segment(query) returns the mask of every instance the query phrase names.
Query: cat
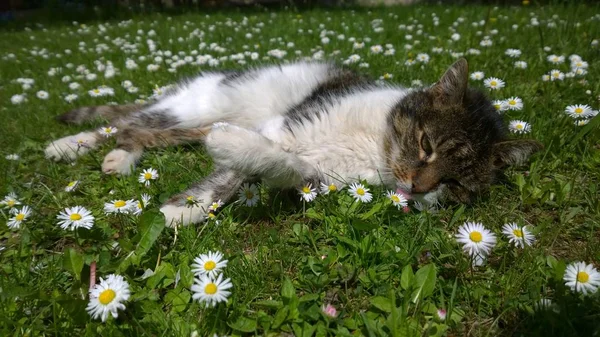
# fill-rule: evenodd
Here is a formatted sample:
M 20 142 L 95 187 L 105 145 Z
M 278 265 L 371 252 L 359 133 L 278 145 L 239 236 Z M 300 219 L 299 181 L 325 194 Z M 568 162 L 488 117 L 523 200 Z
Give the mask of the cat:
M 81 124 L 100 117 L 120 129 L 115 135 L 117 146 L 104 159 L 101 170 L 107 174 L 128 175 L 146 148 L 202 141 L 214 162 L 215 170 L 202 180 L 168 200 L 160 209 L 169 225 L 197 223 L 206 219 L 208 206 L 215 201 L 229 202 L 244 182 L 261 181 L 274 188 L 293 188 L 309 183 L 314 187 L 324 184 L 363 181 L 393 189 L 407 198 L 421 200 L 449 199 L 465 203 L 488 190 L 498 172 L 507 166 L 523 164 L 534 153 L 542 149 L 542 144 L 534 140 L 507 138 L 507 128 L 487 97 L 481 92 L 468 87 L 468 62 L 461 58 L 447 70 L 436 84 L 425 88 L 406 88 L 394 85 L 381 85 L 350 70 L 321 62 L 302 62 L 258 68 L 240 72 L 207 72 L 176 85 L 156 102 L 144 105 L 100 106 L 75 109 L 58 117 L 64 123 Z M 46 158 L 71 160 L 99 146 L 106 138 L 94 130 L 52 141 L 45 150 Z M 198 203 L 190 207 L 187 197 L 193 197 Z

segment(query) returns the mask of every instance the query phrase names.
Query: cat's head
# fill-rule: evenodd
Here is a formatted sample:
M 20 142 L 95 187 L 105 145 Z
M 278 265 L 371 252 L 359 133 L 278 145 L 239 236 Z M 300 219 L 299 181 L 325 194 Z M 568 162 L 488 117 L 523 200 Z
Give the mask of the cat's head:
M 460 59 L 450 67 L 437 83 L 428 88 L 412 91 L 397 104 L 391 113 L 385 147 L 388 165 L 397 181 L 397 187 L 399 192 L 409 196 L 440 192 L 454 200 L 461 202 L 470 202 L 474 196 L 488 190 L 497 172 L 508 165 L 516 165 L 524 163 L 530 155 L 542 149 L 543 145 L 534 140 L 508 140 L 506 126 L 488 98 L 481 92 L 468 88 L 468 65 L 466 59 Z

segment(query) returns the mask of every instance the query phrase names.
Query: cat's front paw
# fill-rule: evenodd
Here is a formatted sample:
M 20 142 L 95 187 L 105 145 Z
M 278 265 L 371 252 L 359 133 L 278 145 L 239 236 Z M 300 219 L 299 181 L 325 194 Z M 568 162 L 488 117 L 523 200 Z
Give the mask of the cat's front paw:
M 102 166 L 103 173 L 108 174 L 112 174 L 129 175 L 134 167 L 139 155 L 120 149 L 115 149 L 107 154 L 104 159 Z
M 193 224 L 201 222 L 206 219 L 206 212 L 200 207 L 196 205 L 192 207 L 187 206 L 180 206 L 169 204 L 165 204 L 159 209 L 164 214 L 165 218 L 165 222 L 166 226 L 173 227 L 178 225 L 182 225 L 186 226 L 190 224 Z
M 62 160 L 73 161 L 78 157 L 90 151 L 89 150 L 96 147 L 97 139 L 93 133 L 87 132 L 83 132 L 76 135 L 61 138 L 50 143 L 45 150 L 45 158 L 57 161 Z

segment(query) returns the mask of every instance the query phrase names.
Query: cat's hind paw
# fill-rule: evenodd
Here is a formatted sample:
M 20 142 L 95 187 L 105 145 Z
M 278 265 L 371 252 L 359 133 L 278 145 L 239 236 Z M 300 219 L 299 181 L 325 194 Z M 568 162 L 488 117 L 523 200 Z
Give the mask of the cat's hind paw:
M 229 124 L 222 124 L 217 127 L 214 127 L 207 137 L 205 142 L 206 148 L 208 152 L 217 164 L 230 168 L 239 169 L 241 162 L 245 162 L 253 158 L 257 149 L 263 149 L 268 150 L 270 145 L 268 140 L 257 132 Z
M 45 150 L 45 158 L 57 161 L 63 160 L 70 161 L 74 161 L 77 157 L 82 155 L 97 147 L 97 136 L 92 132 L 83 132 L 76 135 L 61 138 L 50 143 Z
M 115 149 L 107 154 L 104 159 L 102 166 L 102 172 L 106 174 L 110 174 L 129 175 L 135 166 L 136 163 L 140 156 L 139 154 L 130 152 L 120 149 Z
M 192 207 L 186 206 L 180 206 L 169 204 L 165 204 L 159 210 L 164 214 L 165 218 L 165 222 L 166 226 L 171 227 L 175 227 L 178 225 L 182 225 L 186 226 L 190 224 L 193 224 L 201 222 L 206 219 L 206 212 L 200 207 L 196 205 Z

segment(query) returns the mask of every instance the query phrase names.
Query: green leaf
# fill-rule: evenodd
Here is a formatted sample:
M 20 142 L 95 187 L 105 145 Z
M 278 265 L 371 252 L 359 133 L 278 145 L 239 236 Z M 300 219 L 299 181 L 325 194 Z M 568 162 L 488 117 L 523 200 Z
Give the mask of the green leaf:
M 317 326 L 313 326 L 306 322 L 303 322 L 302 325 L 295 323 L 292 326 L 294 333 L 296 337 L 311 337 L 314 332 Z
M 240 316 L 236 321 L 232 323 L 228 323 L 228 324 L 232 329 L 243 332 L 247 332 L 248 333 L 253 332 L 256 330 L 257 324 L 256 320 L 252 319 L 242 316 Z
M 278 309 L 282 307 L 283 307 L 283 303 L 281 301 L 269 300 L 262 300 L 264 301 L 259 301 L 253 304 L 255 305 L 268 308 L 274 309 Z
M 287 318 L 289 313 L 289 307 L 286 306 L 281 308 L 276 312 L 272 324 L 272 329 L 276 329 L 280 327 L 281 324 L 283 324 Z
M 414 278 L 414 273 L 412 269 L 412 266 L 409 264 L 403 268 L 401 275 L 401 287 L 405 290 L 409 289 L 410 288 Z
M 414 283 L 415 289 L 412 294 L 412 301 L 415 303 L 420 300 L 423 299 L 432 294 L 435 286 L 436 278 L 436 270 L 434 264 L 428 264 L 417 271 L 415 275 Z
M 299 298 L 299 302 L 303 302 L 314 301 L 319 299 L 319 294 L 308 294 Z
M 383 203 L 382 204 L 381 202 L 374 205 L 371 210 L 361 215 L 361 219 L 366 220 L 371 218 L 372 217 L 381 210 Z
M 355 219 L 351 221 L 351 224 L 355 229 L 365 231 L 370 231 L 378 227 L 377 223 L 370 222 L 360 219 Z
M 294 287 L 290 279 L 289 278 L 285 278 L 282 288 L 281 292 L 281 296 L 286 299 L 291 299 L 296 296 Z
M 168 291 L 164 298 L 166 303 L 172 304 L 172 310 L 175 312 L 181 312 L 185 310 L 191 298 L 191 294 L 188 290 L 182 289 L 175 289 Z
M 139 222 L 139 229 L 140 239 L 136 246 L 135 251 L 136 255 L 140 257 L 146 254 L 152 247 L 158 238 L 165 226 L 165 219 L 163 214 L 159 212 L 155 211 L 150 211 L 142 215 Z
M 388 313 L 392 311 L 392 304 L 389 298 L 388 298 L 381 296 L 377 296 L 369 300 L 371 304 L 371 305 L 380 310 Z
M 67 270 L 72 273 L 76 280 L 81 280 L 81 273 L 84 264 L 83 260 L 83 256 L 76 251 L 72 248 L 68 248 L 65 252 L 63 256 L 63 267 Z

